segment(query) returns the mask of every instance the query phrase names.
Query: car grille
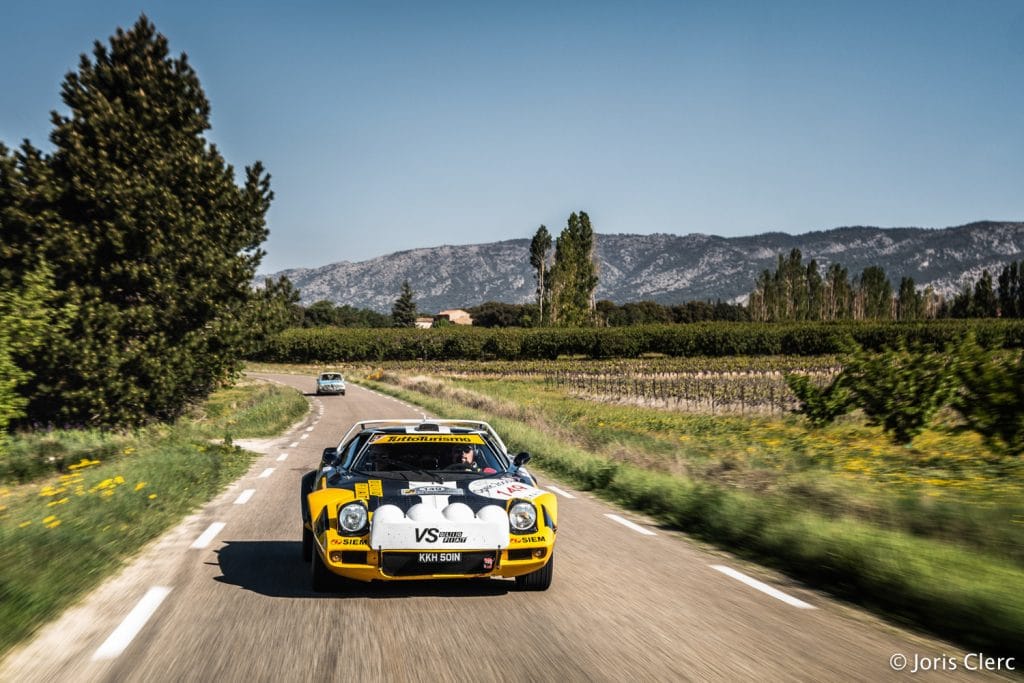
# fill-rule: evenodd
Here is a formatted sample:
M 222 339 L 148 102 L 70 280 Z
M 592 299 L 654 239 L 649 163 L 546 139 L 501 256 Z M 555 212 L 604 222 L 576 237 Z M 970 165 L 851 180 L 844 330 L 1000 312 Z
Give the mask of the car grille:
M 497 565 L 497 553 L 493 551 L 453 552 L 425 551 L 407 552 L 383 552 L 381 560 L 381 568 L 384 573 L 393 576 L 408 576 L 438 574 L 483 574 L 492 571 Z M 459 556 L 456 561 L 441 561 L 442 556 L 448 557 Z

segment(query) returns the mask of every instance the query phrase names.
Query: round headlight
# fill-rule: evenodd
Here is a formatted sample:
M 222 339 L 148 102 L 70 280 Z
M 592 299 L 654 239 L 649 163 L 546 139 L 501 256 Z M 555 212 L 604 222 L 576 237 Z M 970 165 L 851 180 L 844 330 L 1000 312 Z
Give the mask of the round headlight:
M 534 528 L 537 519 L 536 510 L 533 504 L 526 502 L 519 502 L 512 505 L 509 511 L 509 521 L 511 528 L 515 531 L 525 531 Z
M 366 526 L 367 518 L 367 512 L 365 507 L 359 503 L 350 503 L 339 509 L 338 517 L 339 530 L 345 533 L 353 533 L 362 529 Z

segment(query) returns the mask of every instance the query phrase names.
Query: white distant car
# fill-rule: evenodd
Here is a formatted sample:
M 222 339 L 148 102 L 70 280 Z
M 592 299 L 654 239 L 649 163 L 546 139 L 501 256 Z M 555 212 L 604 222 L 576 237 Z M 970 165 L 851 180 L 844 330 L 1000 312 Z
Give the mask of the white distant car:
M 324 372 L 317 377 L 316 384 L 316 395 L 327 394 L 339 394 L 344 396 L 346 392 L 346 386 L 344 378 L 340 373 L 334 372 Z

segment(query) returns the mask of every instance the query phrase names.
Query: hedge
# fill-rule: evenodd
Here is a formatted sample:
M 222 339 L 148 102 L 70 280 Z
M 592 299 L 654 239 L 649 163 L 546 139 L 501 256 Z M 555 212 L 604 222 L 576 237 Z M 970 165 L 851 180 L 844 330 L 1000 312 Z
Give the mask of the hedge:
M 723 322 L 607 328 L 482 328 L 455 326 L 428 329 L 406 328 L 294 328 L 276 335 L 255 359 L 271 362 L 317 363 L 400 360 L 541 360 L 569 356 L 592 358 L 625 358 L 657 353 L 668 356 L 793 355 L 818 355 L 848 352 L 851 341 L 869 350 L 891 347 L 899 341 L 940 349 L 963 338 L 971 330 L 983 348 L 1024 348 L 1024 320 L 980 320 L 946 320 L 911 323 L 877 322 L 813 323 L 745 323 Z

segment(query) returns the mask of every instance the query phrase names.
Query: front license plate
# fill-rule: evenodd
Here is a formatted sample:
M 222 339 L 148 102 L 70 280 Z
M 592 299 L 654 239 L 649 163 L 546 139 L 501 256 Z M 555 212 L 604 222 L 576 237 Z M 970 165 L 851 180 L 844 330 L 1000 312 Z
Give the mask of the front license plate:
M 381 553 L 381 569 L 386 574 L 394 576 L 404 576 L 438 574 L 454 575 L 461 574 L 471 575 L 489 573 L 497 567 L 497 551 L 425 552 L 386 552 Z
M 440 553 L 429 552 L 425 553 L 419 553 L 418 562 L 422 564 L 457 563 L 462 562 L 462 553 Z

